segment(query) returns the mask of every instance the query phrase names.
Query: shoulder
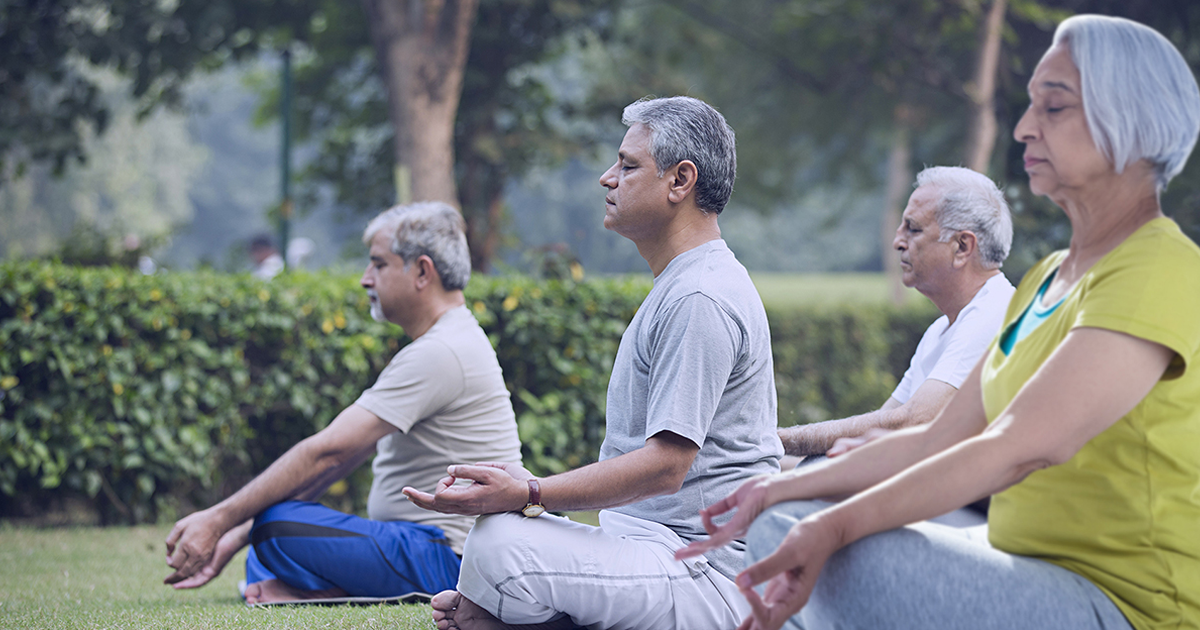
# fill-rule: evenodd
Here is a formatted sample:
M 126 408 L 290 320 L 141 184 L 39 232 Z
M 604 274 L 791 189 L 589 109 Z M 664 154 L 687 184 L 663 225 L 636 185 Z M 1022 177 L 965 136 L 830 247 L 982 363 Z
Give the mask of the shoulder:
M 1200 287 L 1200 248 L 1185 235 L 1173 220 L 1160 218 L 1146 224 L 1097 263 L 1085 277 L 1088 285 L 1114 283 L 1143 296 L 1150 297 L 1157 293 L 1168 293 L 1161 298 L 1186 298 L 1194 296 L 1181 295 L 1190 287 Z

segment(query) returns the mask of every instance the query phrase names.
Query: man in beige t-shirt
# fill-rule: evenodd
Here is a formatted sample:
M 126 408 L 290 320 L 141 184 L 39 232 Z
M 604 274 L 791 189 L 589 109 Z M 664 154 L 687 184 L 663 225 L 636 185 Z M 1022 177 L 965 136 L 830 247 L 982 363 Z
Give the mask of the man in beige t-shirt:
M 323 430 L 296 445 L 237 493 L 216 505 L 179 520 L 167 538 L 168 565 L 176 571 L 164 580 L 178 588 L 198 588 L 216 576 L 238 550 L 249 544 L 245 598 L 250 604 L 332 597 L 392 597 L 414 592 L 433 593 L 456 585 L 463 543 L 475 519 L 416 509 L 401 494 L 403 486 L 435 487 L 451 463 L 462 461 L 520 462 L 520 447 L 514 415 L 496 356 L 488 339 L 464 304 L 462 289 L 469 278 L 470 262 L 460 214 L 444 203 L 428 202 L 390 208 L 371 221 L 363 235 L 371 260 L 360 282 L 370 296 L 372 317 L 398 324 L 414 340 L 395 356 L 372 387 Z M 369 519 L 343 514 L 312 502 L 329 486 L 361 465 L 374 452 L 374 480 L 368 502 Z

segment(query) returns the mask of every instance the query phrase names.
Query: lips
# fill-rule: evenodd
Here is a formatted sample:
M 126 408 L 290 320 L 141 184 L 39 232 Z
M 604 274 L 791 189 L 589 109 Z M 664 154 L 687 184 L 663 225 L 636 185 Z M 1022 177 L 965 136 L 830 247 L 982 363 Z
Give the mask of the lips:
M 1024 168 L 1027 170 L 1039 164 L 1046 162 L 1046 160 L 1030 156 L 1026 156 L 1024 159 Z

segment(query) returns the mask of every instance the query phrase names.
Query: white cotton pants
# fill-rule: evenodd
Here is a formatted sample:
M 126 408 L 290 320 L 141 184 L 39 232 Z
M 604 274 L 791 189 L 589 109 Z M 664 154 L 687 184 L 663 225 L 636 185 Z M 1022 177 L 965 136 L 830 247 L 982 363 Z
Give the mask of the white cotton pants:
M 536 624 L 568 616 L 577 625 L 592 629 L 717 630 L 736 627 L 749 612 L 749 605 L 732 582 L 700 557 L 678 562 L 672 554 L 685 544 L 673 531 L 661 524 L 609 511 L 601 511 L 599 528 L 547 514 L 531 519 L 511 512 L 480 517 L 467 538 L 457 590 L 507 624 Z

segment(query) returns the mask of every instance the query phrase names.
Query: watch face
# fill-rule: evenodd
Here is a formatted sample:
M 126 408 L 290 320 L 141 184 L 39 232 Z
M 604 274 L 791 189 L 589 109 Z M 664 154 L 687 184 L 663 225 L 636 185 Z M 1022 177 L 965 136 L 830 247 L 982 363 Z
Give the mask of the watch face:
M 531 518 L 539 516 L 545 512 L 545 508 L 541 505 L 536 504 L 525 506 L 522 510 L 523 515 Z

